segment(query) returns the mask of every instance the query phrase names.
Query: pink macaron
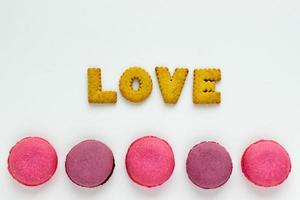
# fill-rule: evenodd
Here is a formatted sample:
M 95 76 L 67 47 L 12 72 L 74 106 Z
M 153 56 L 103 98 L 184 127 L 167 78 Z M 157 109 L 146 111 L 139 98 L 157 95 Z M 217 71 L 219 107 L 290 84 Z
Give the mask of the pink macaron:
M 250 146 L 245 150 L 241 160 L 241 164 L 242 170 L 247 179 L 256 185 L 266 187 L 271 187 L 276 186 L 280 184 L 286 180 L 291 170 L 291 161 L 289 156 L 287 152 L 281 145 L 276 142 L 272 140 L 260 140 L 250 145 Z
M 169 144 L 164 140 L 160 138 L 153 136 L 145 136 L 134 141 L 130 146 L 127 153 L 126 158 L 126 167 L 129 177 L 136 183 L 142 186 L 149 187 L 153 187 L 158 186 L 166 182 L 170 177 L 174 169 L 175 164 L 173 152 Z
M 49 142 L 42 138 L 38 137 L 26 137 L 15 144 L 10 151 L 8 159 L 8 169 L 13 178 L 19 182 L 25 185 L 30 186 L 35 186 L 40 185 L 48 181 L 52 177 L 56 170 L 58 161 L 56 151 Z

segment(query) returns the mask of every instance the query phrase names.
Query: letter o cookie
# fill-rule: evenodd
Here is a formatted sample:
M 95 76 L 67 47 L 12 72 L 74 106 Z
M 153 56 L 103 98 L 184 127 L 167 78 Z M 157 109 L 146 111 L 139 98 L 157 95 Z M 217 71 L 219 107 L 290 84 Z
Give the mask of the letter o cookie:
M 143 69 L 139 67 L 131 67 L 126 70 L 122 75 L 119 82 L 119 88 L 121 93 L 123 97 L 129 101 L 137 103 L 137 102 L 141 102 L 147 98 L 151 93 L 152 91 L 152 80 L 148 72 Z M 134 89 L 133 87 L 133 83 L 136 79 L 139 83 L 139 87 L 138 89 Z

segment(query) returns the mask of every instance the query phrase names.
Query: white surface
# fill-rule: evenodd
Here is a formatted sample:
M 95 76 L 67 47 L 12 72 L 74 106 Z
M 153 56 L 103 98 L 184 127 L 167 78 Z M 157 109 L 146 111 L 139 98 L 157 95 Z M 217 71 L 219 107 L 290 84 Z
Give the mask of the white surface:
M 177 1 L 173 0 L 129 1 L 106 0 L 84 1 L 59 0 L 45 1 L 8 1 L 0 0 L 0 94 L 0 173 L 1 199 L 21 200 L 86 199 L 130 200 L 151 199 L 223 199 L 249 200 L 258 199 L 299 199 L 300 169 L 299 91 L 300 79 L 300 17 L 298 0 L 208 1 Z M 169 141 L 175 153 L 176 165 L 173 175 L 169 181 L 161 187 L 149 190 L 133 184 L 126 174 L 124 159 L 128 145 L 135 139 L 148 134 L 159 136 Z M 9 149 L 20 139 L 31 134 L 47 138 L 56 149 L 59 157 L 59 165 L 56 174 L 48 183 L 36 188 L 24 187 L 12 180 L 6 169 L 6 161 Z M 239 163 L 242 152 L 249 144 L 261 138 L 275 139 L 289 151 L 292 161 L 293 169 L 287 181 L 279 187 L 272 189 L 264 189 L 255 187 L 245 179 L 241 172 Z M 71 147 L 81 141 L 90 138 L 98 139 L 110 146 L 114 153 L 116 161 L 116 168 L 109 182 L 102 187 L 86 190 L 76 186 L 67 177 L 64 170 L 64 158 Z M 219 189 L 208 191 L 198 189 L 188 179 L 185 172 L 185 160 L 190 147 L 203 140 L 216 140 L 226 147 L 231 154 L 234 165 L 233 173 L 228 183 Z M 193 106 L 192 101 L 192 72 L 195 67 L 207 67 L 214 66 L 222 69 L 222 80 L 217 87 L 222 93 L 222 103 L 219 107 Z M 139 105 L 128 104 L 118 90 L 118 80 L 123 71 L 131 65 L 140 65 L 151 74 L 153 81 L 153 92 L 147 101 Z M 179 66 L 187 66 L 190 71 L 180 99 L 176 106 L 167 106 L 163 102 L 155 76 L 154 69 L 156 65 L 165 65 L 172 69 Z M 104 89 L 113 89 L 118 91 L 118 103 L 111 106 L 94 106 L 87 103 L 86 70 L 89 66 L 98 66 L 102 68 Z

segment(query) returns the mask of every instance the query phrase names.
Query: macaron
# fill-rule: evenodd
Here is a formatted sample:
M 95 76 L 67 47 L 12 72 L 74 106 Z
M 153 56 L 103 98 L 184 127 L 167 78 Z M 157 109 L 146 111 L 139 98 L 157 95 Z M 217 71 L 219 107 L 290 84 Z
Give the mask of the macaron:
M 164 140 L 160 138 L 153 136 L 146 136 L 136 140 L 132 143 L 128 149 L 126 157 L 126 166 L 127 172 L 130 178 L 137 184 L 149 188 L 158 186 L 163 184 L 169 179 L 173 172 L 175 166 L 175 162 L 173 152 L 171 146 Z
M 66 157 L 65 166 L 66 172 L 68 176 L 71 180 L 73 182 L 79 186 L 90 188 L 96 187 L 102 185 L 108 181 L 112 174 L 115 166 L 113 153 L 109 147 L 103 143 L 99 141 L 95 140 L 85 140 L 74 146 L 69 152 Z
M 223 185 L 227 182 L 231 175 L 232 171 L 232 161 L 230 155 L 224 147 L 217 143 L 209 141 L 210 142 L 202 142 L 194 146 L 189 152 L 186 163 L 186 169 L 189 179 L 197 186 L 203 189 L 214 189 L 219 187 Z
M 259 140 L 248 147 L 244 152 L 241 161 L 241 165 L 242 171 L 247 179 L 253 183 L 258 186 L 267 187 L 271 187 L 279 185 L 285 181 L 288 177 L 291 170 L 291 161 L 288 153 L 281 145 L 276 142 L 272 140 Z
M 42 184 L 48 181 L 54 174 L 56 170 L 58 161 L 56 151 L 49 142 L 42 138 L 38 137 L 26 137 L 21 140 L 14 145 L 10 151 L 8 159 L 8 168 L 9 172 L 15 180 L 24 185 L 29 186 L 37 186 Z

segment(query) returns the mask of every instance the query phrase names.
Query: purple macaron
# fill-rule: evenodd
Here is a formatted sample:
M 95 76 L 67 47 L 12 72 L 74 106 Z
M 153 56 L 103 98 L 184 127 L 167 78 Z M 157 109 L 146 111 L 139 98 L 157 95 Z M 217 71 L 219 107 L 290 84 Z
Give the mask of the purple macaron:
M 73 147 L 67 155 L 65 164 L 66 172 L 70 179 L 76 184 L 80 186 L 89 188 L 96 187 L 105 183 L 109 179 L 113 172 L 115 164 L 114 163 L 114 157 L 112 152 L 108 146 L 103 143 L 99 141 L 93 140 L 88 140 L 81 142 Z
M 232 162 L 231 158 L 229 154 L 224 147 L 219 144 L 215 142 L 203 142 L 196 145 L 190 150 L 186 163 L 186 168 L 189 179 L 196 185 L 201 188 L 206 189 L 212 189 L 217 188 L 221 186 L 227 182 L 232 172 Z

